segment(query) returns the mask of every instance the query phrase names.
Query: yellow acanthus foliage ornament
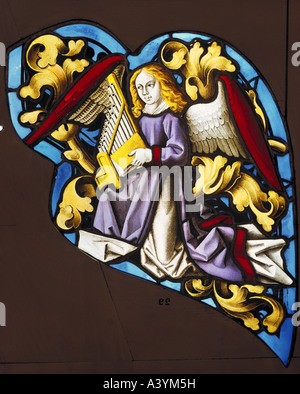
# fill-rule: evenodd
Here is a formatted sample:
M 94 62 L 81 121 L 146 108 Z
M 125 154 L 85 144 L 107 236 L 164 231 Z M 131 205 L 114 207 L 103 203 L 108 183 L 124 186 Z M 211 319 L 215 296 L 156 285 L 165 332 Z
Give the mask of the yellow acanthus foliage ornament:
M 34 99 L 40 98 L 42 88 L 46 86 L 51 88 L 53 92 L 53 103 L 59 98 L 73 82 L 73 74 L 76 72 L 82 72 L 90 63 L 85 59 L 78 59 L 72 60 L 71 58 L 80 53 L 85 44 L 83 40 L 70 40 L 67 45 L 58 37 L 52 34 L 48 34 L 39 37 L 32 41 L 26 53 L 26 61 L 28 65 L 35 73 L 30 79 L 29 84 L 20 88 L 20 96 L 25 99 L 29 96 Z M 57 61 L 59 56 L 66 58 L 60 66 Z
M 92 200 L 91 199 L 96 196 L 95 189 L 92 183 L 92 177 L 86 176 L 82 176 L 72 180 L 66 187 L 64 191 L 62 201 L 59 205 L 60 210 L 56 220 L 59 227 L 64 230 L 68 230 L 72 228 L 78 228 L 82 220 L 81 213 L 88 212 L 93 212 Z
M 56 129 L 51 135 L 52 137 L 59 141 L 67 142 L 70 148 L 71 149 L 64 152 L 64 156 L 69 160 L 73 161 L 77 161 L 82 167 L 86 171 L 91 174 L 95 171 L 96 168 L 90 159 L 81 147 L 79 142 L 76 136 L 79 130 L 79 126 L 71 123 L 66 123 L 68 124 L 63 124 Z
M 77 59 L 73 60 L 72 57 L 77 56 L 83 49 L 85 45 L 84 40 L 69 40 L 66 45 L 62 39 L 55 35 L 51 34 L 47 34 L 39 37 L 32 41 L 29 46 L 26 53 L 26 60 L 27 64 L 35 73 L 31 77 L 28 84 L 20 88 L 19 94 L 24 99 L 30 97 L 35 100 L 41 98 L 43 89 L 48 88 L 52 89 L 53 94 L 51 102 L 51 106 L 62 96 L 73 83 L 73 77 L 75 72 L 80 73 L 90 64 L 86 59 Z M 53 131 L 51 135 L 56 140 L 68 143 L 70 150 L 64 152 L 64 156 L 71 161 L 77 161 L 82 167 L 86 171 L 91 174 L 95 171 L 95 167 L 91 160 L 81 146 L 77 138 L 77 134 L 80 128 L 78 125 L 69 123 L 60 125 L 57 130 Z M 22 113 L 20 117 L 21 122 L 25 124 L 27 123 L 33 126 L 37 126 L 44 120 L 48 113 L 48 108 L 44 108 Z
M 284 310 L 281 304 L 274 298 L 266 293 L 266 288 L 261 285 L 252 285 L 248 284 L 242 285 L 232 284 L 222 281 L 206 278 L 201 279 L 192 279 L 185 282 L 185 289 L 189 295 L 200 300 L 212 296 L 225 313 L 234 318 L 241 320 L 245 326 L 253 331 L 257 331 L 261 329 L 265 330 L 271 334 L 275 334 L 283 321 L 284 315 Z M 264 318 L 261 318 L 260 313 L 263 310 L 269 310 Z
M 195 156 L 192 160 L 192 165 L 198 166 L 200 177 L 196 182 L 193 191 L 196 197 L 203 195 L 217 195 L 221 193 L 227 193 L 232 196 L 232 201 L 238 211 L 242 212 L 245 208 L 249 208 L 255 214 L 257 222 L 265 231 L 270 232 L 275 222 L 274 219 L 281 215 L 285 209 L 285 200 L 283 196 L 279 196 L 276 192 L 271 190 L 266 193 L 262 191 L 258 182 L 249 175 L 240 171 L 241 167 L 241 161 L 236 161 L 231 165 L 225 166 L 228 159 L 219 155 L 213 159 L 206 157 L 201 157 Z
M 237 71 L 235 65 L 227 58 L 221 55 L 221 46 L 214 42 L 208 47 L 206 55 L 204 53 L 204 49 L 197 40 L 190 49 L 187 46 L 180 42 L 174 41 L 170 41 L 162 48 L 161 57 L 163 64 L 168 68 L 172 70 L 180 70 L 185 78 L 185 88 L 186 92 L 193 101 L 197 100 L 199 94 L 201 98 L 208 99 L 214 95 L 216 87 L 213 78 L 213 71 L 216 70 L 231 72 Z
M 26 52 L 26 62 L 28 66 L 34 73 L 30 78 L 29 82 L 21 87 L 19 91 L 20 97 L 24 99 L 29 97 L 35 100 L 40 100 L 45 89 L 50 89 L 52 93 L 51 99 L 44 108 L 38 109 L 21 114 L 20 119 L 22 123 L 37 127 L 46 117 L 51 108 L 70 87 L 74 81 L 74 73 L 81 73 L 90 64 L 88 60 L 77 58 L 85 45 L 84 40 L 70 40 L 66 43 L 60 38 L 53 34 L 45 34 L 33 40 L 30 44 Z M 91 198 L 95 196 L 95 189 L 90 177 L 87 175 L 70 181 L 65 187 L 62 201 L 59 206 L 59 212 L 57 216 L 57 223 L 58 227 L 64 230 L 68 230 L 72 228 L 78 228 L 82 219 L 81 215 L 85 212 L 92 212 L 94 208 L 91 203 Z M 66 143 L 70 149 L 63 152 L 64 156 L 70 161 L 76 162 L 80 164 L 83 170 L 89 174 L 93 174 L 96 168 L 93 162 L 81 146 L 77 136 L 81 126 L 70 123 L 63 123 L 55 130 L 50 135 L 58 141 Z

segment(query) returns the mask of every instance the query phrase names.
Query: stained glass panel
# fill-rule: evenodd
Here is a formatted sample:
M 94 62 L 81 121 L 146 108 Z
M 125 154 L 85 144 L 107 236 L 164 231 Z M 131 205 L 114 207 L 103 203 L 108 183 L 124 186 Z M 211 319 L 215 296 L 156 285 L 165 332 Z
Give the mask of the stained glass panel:
M 268 345 L 284 364 L 288 364 L 292 352 L 294 329 L 291 318 L 296 294 L 295 184 L 286 125 L 273 94 L 261 74 L 240 51 L 219 39 L 202 33 L 170 32 L 151 39 L 133 53 L 102 27 L 82 22 L 55 27 L 10 49 L 8 60 L 8 99 L 12 123 L 21 140 L 54 163 L 55 168 L 50 195 L 50 211 L 54 225 L 74 245 L 101 263 L 135 276 L 169 288 L 208 305 L 244 326 Z M 165 175 L 172 185 L 178 185 L 180 198 L 170 197 L 164 200 L 166 181 L 161 179 Z M 192 211 L 183 187 L 188 181 L 194 197 Z M 157 174 L 154 170 L 179 168 L 179 174 L 164 172 Z M 146 199 L 135 198 L 141 191 L 146 193 Z M 159 198 L 152 200 L 148 194 L 149 190 Z M 189 166 L 192 176 L 184 177 Z

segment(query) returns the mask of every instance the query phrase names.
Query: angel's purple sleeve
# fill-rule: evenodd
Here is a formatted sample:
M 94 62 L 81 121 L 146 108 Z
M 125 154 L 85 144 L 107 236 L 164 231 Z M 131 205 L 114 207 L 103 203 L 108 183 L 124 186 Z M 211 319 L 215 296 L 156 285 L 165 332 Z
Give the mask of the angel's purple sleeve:
M 165 165 L 170 167 L 175 165 L 182 166 L 186 165 L 189 155 L 189 143 L 187 135 L 182 120 L 170 114 L 168 114 L 163 121 L 163 125 L 167 140 L 165 147 L 159 148 L 159 161 L 161 165 Z M 158 156 L 158 152 L 154 149 L 154 160 L 157 161 Z

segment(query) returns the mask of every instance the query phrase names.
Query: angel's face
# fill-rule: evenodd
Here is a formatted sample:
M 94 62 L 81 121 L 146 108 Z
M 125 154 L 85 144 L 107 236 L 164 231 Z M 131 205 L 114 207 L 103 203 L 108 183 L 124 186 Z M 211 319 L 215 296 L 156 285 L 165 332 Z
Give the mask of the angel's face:
M 137 76 L 136 81 L 135 83 L 138 94 L 140 98 L 145 104 L 150 105 L 158 105 L 161 101 L 161 90 L 160 85 L 156 78 L 152 75 L 148 73 L 144 70 L 142 70 L 140 74 Z

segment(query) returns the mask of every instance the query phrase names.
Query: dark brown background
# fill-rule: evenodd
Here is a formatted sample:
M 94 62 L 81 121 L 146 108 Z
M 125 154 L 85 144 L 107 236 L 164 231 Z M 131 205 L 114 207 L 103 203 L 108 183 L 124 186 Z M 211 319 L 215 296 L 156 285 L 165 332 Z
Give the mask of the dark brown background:
M 1 194 L 0 215 L 0 301 L 5 303 L 7 311 L 7 327 L 0 327 L 0 372 L 7 373 L 246 373 L 300 373 L 300 338 L 296 343 L 294 355 L 289 367 L 285 368 L 281 362 L 267 346 L 248 331 L 211 308 L 148 282 L 131 277 L 105 266 L 99 266 L 65 240 L 52 225 L 48 211 L 48 201 L 53 169 L 53 165 L 21 143 L 10 122 L 4 86 L 5 69 L 0 67 L 0 122 L 5 128 L 0 135 Z M 127 46 L 133 50 L 152 37 L 171 30 L 195 30 L 221 37 L 240 50 L 256 65 L 271 87 L 283 112 L 287 116 L 295 157 L 295 167 L 299 169 L 300 125 L 298 103 L 300 80 L 300 68 L 291 66 L 291 43 L 300 40 L 300 1 L 289 0 L 289 14 L 287 27 L 287 1 L 281 0 L 205 0 L 122 0 L 48 0 L 0 0 L 0 40 L 8 46 L 51 25 L 77 18 L 87 19 L 105 26 Z M 159 297 L 170 297 L 171 306 L 158 306 Z M 286 66 L 289 75 L 286 81 Z

